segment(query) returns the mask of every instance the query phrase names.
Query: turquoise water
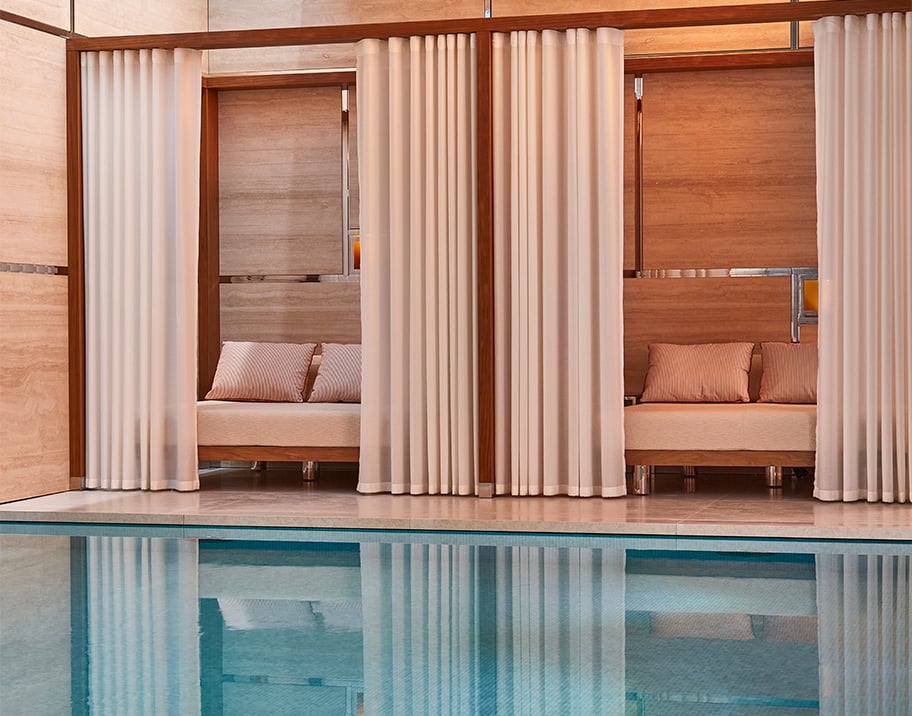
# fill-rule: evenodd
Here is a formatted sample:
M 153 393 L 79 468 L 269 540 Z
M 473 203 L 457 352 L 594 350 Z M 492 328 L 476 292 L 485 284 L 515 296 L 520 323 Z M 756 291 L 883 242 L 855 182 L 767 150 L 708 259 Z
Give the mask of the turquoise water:
M 776 541 L 542 535 L 232 529 L 132 528 L 1 524 L 0 535 L 0 714 L 519 714 L 719 715 L 912 714 L 912 543 Z

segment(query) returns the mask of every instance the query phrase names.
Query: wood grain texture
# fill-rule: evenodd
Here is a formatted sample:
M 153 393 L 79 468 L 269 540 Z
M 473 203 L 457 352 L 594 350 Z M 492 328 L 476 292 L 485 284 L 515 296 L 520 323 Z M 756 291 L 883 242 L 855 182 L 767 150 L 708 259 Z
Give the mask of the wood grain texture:
M 220 351 L 219 314 L 220 291 L 219 286 L 219 245 L 218 118 L 218 92 L 211 89 L 204 89 L 202 94 L 201 139 L 199 264 L 198 269 L 198 397 L 202 398 L 211 387 Z
M 57 265 L 64 266 L 67 262 L 66 111 L 65 40 L 39 31 L 4 22 L 0 26 L 0 85 L 3 95 L 0 105 L 0 237 L 0 261 Z
M 225 90 L 255 90 L 301 88 L 324 87 L 334 87 L 347 85 L 356 83 L 356 74 L 354 70 L 338 70 L 322 72 L 248 75 L 228 75 L 206 76 L 202 77 L 202 84 L 204 89 Z
M 642 392 L 647 365 L 647 344 L 658 342 L 686 344 L 737 341 L 785 341 L 790 341 L 790 281 L 788 277 L 765 277 L 761 278 L 624 279 L 625 367 L 625 393 L 638 395 Z
M 331 25 L 479 17 L 483 16 L 483 3 L 479 0 L 452 0 L 430 3 L 408 3 L 401 0 L 374 0 L 370 2 L 356 2 L 352 0 L 312 0 L 306 3 L 289 3 L 285 0 L 273 0 L 252 4 L 247 0 L 212 0 L 209 5 L 209 26 L 211 30 L 226 30 Z M 210 72 L 253 71 L 355 67 L 355 50 L 352 42 L 334 45 L 270 48 L 268 52 L 245 50 L 221 50 L 210 53 Z
M 275 283 L 221 284 L 221 339 L 285 342 L 329 342 L 358 343 L 361 339 L 360 314 L 360 283 Z
M 219 92 L 220 274 L 228 275 L 339 274 L 342 270 L 343 231 L 342 220 L 341 91 L 340 87 L 251 91 Z
M 259 446 L 198 446 L 198 456 L 200 460 L 254 460 L 277 461 L 310 461 L 333 462 L 358 462 L 361 448 L 331 447 L 309 447 L 305 446 L 295 447 Z
M 747 267 L 816 265 L 816 175 L 813 67 L 645 74 L 644 221 L 645 267 Z
M 70 29 L 70 0 L 2 0 L 2 10 L 11 13 L 45 24 L 62 29 Z
M 624 269 L 631 270 L 635 269 L 635 253 L 636 231 L 635 219 L 636 213 L 636 154 L 637 150 L 636 135 L 637 105 L 634 88 L 634 74 L 625 74 L 624 83 L 624 131 L 623 135 L 624 149 L 624 196 L 623 200 L 624 220 Z
M 69 490 L 67 303 L 67 278 L 60 276 L 11 273 L 0 273 L 0 421 L 0 502 Z
M 88 36 L 101 36 L 117 34 L 131 35 L 152 33 L 200 32 L 208 30 L 207 13 L 208 0 L 158 0 L 151 2 L 144 0 L 78 0 L 75 4 L 75 32 Z
M 781 467 L 814 466 L 816 454 L 814 451 L 705 451 L 657 450 L 625 450 L 625 462 L 629 465 L 680 465 L 703 466 L 777 466 Z
M 357 95 L 356 87 L 353 83 L 349 88 L 349 114 L 348 129 L 349 155 L 348 160 L 349 182 L 349 228 L 360 228 L 360 190 L 359 167 Z

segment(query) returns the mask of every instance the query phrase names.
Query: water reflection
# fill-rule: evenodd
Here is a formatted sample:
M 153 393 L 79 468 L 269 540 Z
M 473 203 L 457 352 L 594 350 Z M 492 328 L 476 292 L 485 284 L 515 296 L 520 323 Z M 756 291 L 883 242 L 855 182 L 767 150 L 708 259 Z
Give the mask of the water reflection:
M 8 678 L 0 695 L 0 713 L 36 713 L 35 704 L 69 703 L 73 714 L 481 714 L 707 714 L 912 714 L 912 545 L 905 543 L 780 543 L 515 536 L 373 534 L 323 536 L 312 542 L 192 538 L 0 534 L 0 667 Z M 50 618 L 49 604 L 70 598 L 69 619 Z

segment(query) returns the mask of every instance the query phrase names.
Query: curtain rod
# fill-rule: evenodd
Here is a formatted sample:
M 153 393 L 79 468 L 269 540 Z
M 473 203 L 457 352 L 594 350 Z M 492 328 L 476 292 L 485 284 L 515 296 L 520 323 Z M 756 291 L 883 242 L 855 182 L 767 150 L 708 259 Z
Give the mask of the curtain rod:
M 908 0 L 817 0 L 812 2 L 802 2 L 615 11 L 553 15 L 539 15 L 320 26 L 105 37 L 75 37 L 67 39 L 67 50 L 73 52 L 106 50 L 190 48 L 202 50 L 292 46 L 349 43 L 361 40 L 449 33 L 506 32 L 517 30 L 561 30 L 580 27 L 611 27 L 619 29 L 650 29 L 804 21 L 830 16 L 908 11 Z

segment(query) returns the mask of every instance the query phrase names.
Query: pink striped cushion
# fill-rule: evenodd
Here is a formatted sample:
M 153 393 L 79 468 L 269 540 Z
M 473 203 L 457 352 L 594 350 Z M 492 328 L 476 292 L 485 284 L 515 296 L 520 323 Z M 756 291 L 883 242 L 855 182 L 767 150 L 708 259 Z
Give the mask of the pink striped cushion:
M 300 344 L 278 343 L 240 342 L 226 341 L 223 345 L 211 390 L 205 395 L 206 399 L 282 402 L 303 402 L 303 392 L 308 369 L 316 347 L 314 343 Z
M 648 365 L 642 402 L 683 402 L 690 403 L 709 402 L 750 402 L 748 387 L 748 377 L 754 343 L 733 343 L 681 345 L 659 343 L 649 345 Z
M 343 344 L 323 343 L 321 364 L 311 393 L 308 402 L 361 402 L 361 344 Z
M 765 342 L 761 344 L 762 360 L 762 372 L 759 398 L 759 402 L 813 404 L 817 402 L 817 391 L 818 353 L 816 343 L 787 343 Z

